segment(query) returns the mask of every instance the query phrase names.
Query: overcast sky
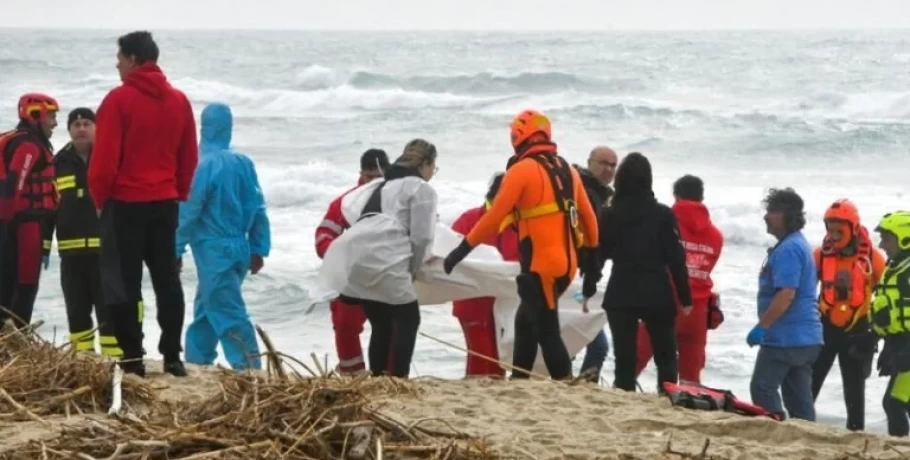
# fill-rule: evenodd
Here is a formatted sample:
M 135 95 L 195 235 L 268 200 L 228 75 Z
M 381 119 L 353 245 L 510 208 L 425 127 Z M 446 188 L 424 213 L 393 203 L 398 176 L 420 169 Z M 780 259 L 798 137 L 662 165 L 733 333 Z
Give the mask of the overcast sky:
M 4 9 L 0 17 L 0 27 L 29 26 L 123 29 L 143 28 L 254 29 L 398 29 L 421 30 L 447 29 L 514 30 L 574 29 L 719 29 L 773 28 L 910 28 L 910 0 L 461 0 L 457 1 L 445 0 L 40 0 L 30 1 L 0 0 Z

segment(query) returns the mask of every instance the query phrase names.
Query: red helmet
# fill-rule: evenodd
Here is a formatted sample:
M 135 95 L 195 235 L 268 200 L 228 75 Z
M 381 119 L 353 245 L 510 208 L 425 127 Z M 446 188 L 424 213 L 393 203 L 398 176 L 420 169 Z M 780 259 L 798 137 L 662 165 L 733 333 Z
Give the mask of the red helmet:
M 27 122 L 31 124 L 37 124 L 46 118 L 48 114 L 59 110 L 59 105 L 55 99 L 45 94 L 39 93 L 27 93 L 20 97 L 18 104 L 18 113 L 19 119 Z

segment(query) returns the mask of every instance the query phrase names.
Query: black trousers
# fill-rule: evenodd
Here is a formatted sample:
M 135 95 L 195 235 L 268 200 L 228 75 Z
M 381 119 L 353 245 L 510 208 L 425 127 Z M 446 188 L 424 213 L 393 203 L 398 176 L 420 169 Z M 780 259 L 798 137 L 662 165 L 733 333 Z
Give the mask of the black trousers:
M 103 295 L 113 321 L 115 334 L 126 361 L 143 357 L 143 324 L 144 309 L 141 290 L 144 262 L 149 271 L 156 299 L 157 318 L 161 331 L 159 351 L 167 362 L 177 360 L 182 349 L 181 340 L 185 310 L 184 295 L 176 264 L 175 235 L 178 222 L 178 203 L 174 201 L 163 201 L 143 203 L 132 203 L 108 201 L 101 215 L 101 262 Z
M 421 317 L 417 301 L 401 305 L 392 305 L 378 302 L 362 300 L 361 305 L 372 329 L 369 346 L 368 357 L 371 373 L 375 375 L 383 375 L 389 367 L 389 359 L 391 359 L 393 376 L 403 378 L 408 377 L 414 352 L 417 334 Z
M 651 341 L 654 362 L 657 368 L 658 378 L 658 392 L 662 392 L 662 383 L 667 382 L 676 383 L 678 379 L 678 357 L 675 326 L 675 306 L 665 309 L 625 307 L 607 309 L 609 324 L 613 336 L 615 363 L 614 387 L 628 391 L 636 391 L 637 330 L 639 320 L 644 323 Z
M 528 373 L 517 369 L 531 370 L 536 360 L 539 346 L 543 359 L 551 378 L 557 380 L 570 378 L 572 374 L 570 356 L 561 337 L 558 313 L 558 305 L 551 309 L 547 306 L 540 277 L 532 272 L 519 275 L 516 279 L 519 296 L 521 300 L 515 318 L 514 334 L 513 367 L 517 368 L 512 372 L 511 379 L 530 378 Z M 558 298 L 565 291 L 554 285 L 554 298 Z
M 43 238 L 45 222 L 40 220 L 14 222 L 2 230 L 2 245 L 0 245 L 0 306 L 12 311 L 12 318 L 17 327 L 22 327 L 31 323 L 42 268 Z M 11 315 L 4 310 L 0 310 L 0 327 Z
M 70 338 L 78 351 L 94 351 L 94 324 L 92 318 L 93 309 L 97 320 L 99 340 L 103 356 L 119 357 L 122 353 L 117 343 L 113 324 L 106 306 L 103 301 L 101 279 L 100 256 L 96 254 L 62 255 L 60 263 L 61 283 L 66 309 Z
M 835 359 L 838 360 L 840 369 L 847 415 L 846 429 L 853 431 L 859 431 L 864 430 L 865 409 L 865 379 L 870 375 L 874 353 L 875 336 L 870 331 L 863 335 L 848 335 L 841 330 L 826 324 L 824 331 L 824 345 L 820 354 L 813 366 L 813 381 L 812 386 L 813 396 L 816 400 Z

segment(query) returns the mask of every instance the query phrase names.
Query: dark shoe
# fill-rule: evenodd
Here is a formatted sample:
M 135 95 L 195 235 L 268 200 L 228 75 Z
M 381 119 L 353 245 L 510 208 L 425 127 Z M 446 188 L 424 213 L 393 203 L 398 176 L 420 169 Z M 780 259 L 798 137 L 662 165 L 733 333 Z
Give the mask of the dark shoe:
M 183 362 L 179 360 L 172 361 L 165 361 L 163 368 L 164 372 L 165 372 L 177 377 L 185 377 L 188 375 Z
M 146 378 L 146 369 L 144 363 L 141 361 L 138 360 L 134 361 L 121 362 L 120 365 L 125 375 L 126 374 L 133 374 L 138 376 L 142 378 Z

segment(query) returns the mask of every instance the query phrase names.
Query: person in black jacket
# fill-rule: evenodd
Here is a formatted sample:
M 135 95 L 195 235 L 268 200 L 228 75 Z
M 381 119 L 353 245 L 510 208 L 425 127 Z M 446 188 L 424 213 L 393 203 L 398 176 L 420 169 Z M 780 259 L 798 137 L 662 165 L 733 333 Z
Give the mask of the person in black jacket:
M 69 114 L 67 127 L 72 140 L 54 158 L 57 191 L 60 197 L 54 224 L 56 228 L 58 252 L 61 258 L 61 281 L 70 333 L 69 337 L 76 351 L 95 352 L 95 329 L 92 319 L 93 305 L 97 316 L 101 352 L 103 356 L 118 357 L 122 354 L 114 334 L 112 321 L 102 300 L 99 259 L 100 246 L 98 217 L 87 188 L 87 173 L 95 130 L 95 114 L 88 108 L 76 108 Z
M 657 201 L 653 193 L 651 165 L 644 155 L 634 152 L 625 157 L 618 167 L 615 183 L 616 192 L 611 205 L 605 211 L 599 235 L 600 245 L 584 279 L 583 292 L 586 302 L 596 291 L 596 283 L 600 278 L 605 260 L 612 259 L 613 265 L 604 298 L 603 307 L 607 313 L 614 343 L 615 369 L 614 387 L 628 391 L 635 391 L 635 375 L 638 321 L 643 321 L 649 333 L 658 372 L 658 391 L 662 391 L 662 383 L 669 382 L 676 383 L 678 378 L 678 363 L 675 330 L 677 303 L 681 304 L 683 314 L 688 314 L 692 307 L 685 252 L 680 240 L 676 219 L 671 209 Z

